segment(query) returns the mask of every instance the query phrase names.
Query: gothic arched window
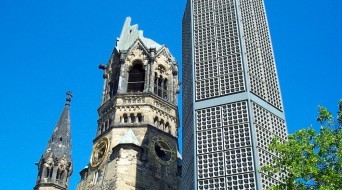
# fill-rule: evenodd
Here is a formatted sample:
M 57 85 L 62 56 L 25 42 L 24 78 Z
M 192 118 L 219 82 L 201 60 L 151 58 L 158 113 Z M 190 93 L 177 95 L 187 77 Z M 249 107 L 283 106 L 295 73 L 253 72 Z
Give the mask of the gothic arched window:
M 139 124 L 140 123 L 143 121 L 143 117 L 141 113 L 138 113 L 137 116 Z
M 130 113 L 131 123 L 135 123 L 136 122 L 136 118 L 134 114 L 132 113 L 131 115 Z
M 128 92 L 139 92 L 137 91 L 143 92 L 144 88 L 145 76 L 145 71 L 142 63 L 135 63 L 132 68 L 129 72 L 128 82 L 127 91 Z
M 123 117 L 123 123 L 128 123 L 128 118 L 127 114 L 124 114 Z
M 56 177 L 57 180 L 63 180 L 64 175 L 64 171 L 60 169 L 58 169 Z
M 168 100 L 168 93 L 167 91 L 168 81 L 167 79 L 162 77 L 163 76 L 158 77 L 157 73 L 155 73 L 154 84 L 154 93 L 165 100 Z
M 164 121 L 165 120 L 161 119 L 160 124 L 160 128 L 163 129 L 164 129 Z
M 159 120 L 157 116 L 154 118 L 154 122 L 155 126 L 159 127 L 160 123 L 159 124 Z
M 46 178 L 52 178 L 53 168 L 54 167 L 47 167 L 46 170 Z
M 157 92 L 158 96 L 162 97 L 163 87 L 162 88 L 163 80 L 162 78 L 158 78 L 158 83 L 157 84 L 158 90 L 158 94 Z

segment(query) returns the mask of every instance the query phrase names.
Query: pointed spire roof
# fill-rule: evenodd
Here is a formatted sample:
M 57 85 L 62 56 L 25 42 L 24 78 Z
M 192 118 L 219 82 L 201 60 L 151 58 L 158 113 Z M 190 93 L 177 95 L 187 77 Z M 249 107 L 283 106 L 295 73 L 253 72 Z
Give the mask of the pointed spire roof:
M 140 146 L 140 144 L 131 128 L 127 131 L 127 132 L 121 139 L 119 143 L 120 144 L 134 144 L 138 146 Z
M 65 105 L 61 115 L 52 134 L 47 147 L 43 156 L 46 158 L 50 156 L 52 154 L 58 159 L 60 159 L 64 154 L 68 161 L 71 161 L 71 137 L 70 116 L 70 104 L 72 96 L 71 92 L 69 91 L 68 91 Z

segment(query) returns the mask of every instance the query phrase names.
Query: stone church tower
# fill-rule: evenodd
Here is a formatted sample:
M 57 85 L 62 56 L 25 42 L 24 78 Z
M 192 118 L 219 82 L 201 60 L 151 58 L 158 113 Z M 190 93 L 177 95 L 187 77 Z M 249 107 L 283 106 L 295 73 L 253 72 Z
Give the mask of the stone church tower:
M 143 32 L 139 30 L 137 25 L 131 25 L 131 18 L 127 18 L 117 43 L 107 64 L 98 66 L 104 71 L 104 85 L 101 104 L 98 110 L 99 117 L 96 136 L 93 142 L 93 147 L 90 162 L 86 168 L 80 172 L 81 180 L 78 186 L 77 190 L 102 190 L 106 189 L 129 190 L 137 189 L 142 190 L 176 190 L 180 184 L 180 156 L 178 152 L 177 137 L 178 120 L 177 101 L 177 93 L 179 92 L 178 65 L 166 46 L 161 45 L 143 36 Z
M 65 103 L 64 109 L 59 119 L 48 143 L 48 145 L 45 151 L 42 155 L 40 161 L 36 164 L 38 167 L 38 175 L 36 185 L 33 190 L 64 190 L 68 189 L 69 179 L 72 173 L 71 143 L 70 117 L 70 102 L 72 96 L 70 92 L 67 92 L 66 105 Z

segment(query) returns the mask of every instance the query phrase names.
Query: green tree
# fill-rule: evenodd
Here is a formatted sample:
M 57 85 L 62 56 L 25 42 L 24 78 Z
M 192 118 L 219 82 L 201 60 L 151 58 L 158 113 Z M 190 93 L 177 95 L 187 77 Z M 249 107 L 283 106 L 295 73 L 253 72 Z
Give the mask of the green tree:
M 278 139 L 274 139 L 268 148 L 273 152 L 278 156 L 271 165 L 265 166 L 260 170 L 270 176 L 271 176 L 278 172 L 283 172 L 287 173 L 287 178 L 283 180 L 284 184 L 277 185 L 270 188 L 275 190 L 282 189 L 306 189 L 333 190 L 342 189 L 342 100 L 339 101 L 339 109 L 337 113 L 337 119 L 335 120 L 330 112 L 325 107 L 321 106 L 318 107 L 319 113 L 317 120 L 321 125 L 319 132 L 311 128 L 299 130 L 289 136 L 287 141 L 282 143 Z

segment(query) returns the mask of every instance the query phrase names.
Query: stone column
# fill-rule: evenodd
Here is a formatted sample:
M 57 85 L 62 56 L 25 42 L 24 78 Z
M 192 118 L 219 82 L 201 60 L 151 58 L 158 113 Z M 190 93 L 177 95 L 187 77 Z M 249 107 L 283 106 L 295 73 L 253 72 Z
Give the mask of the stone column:
M 144 88 L 144 92 L 146 92 L 150 91 L 150 77 L 151 73 L 150 68 L 150 64 L 146 64 L 148 65 L 144 66 L 145 71 L 145 75 Z
M 162 76 L 161 79 L 161 98 L 164 99 L 164 80 Z

